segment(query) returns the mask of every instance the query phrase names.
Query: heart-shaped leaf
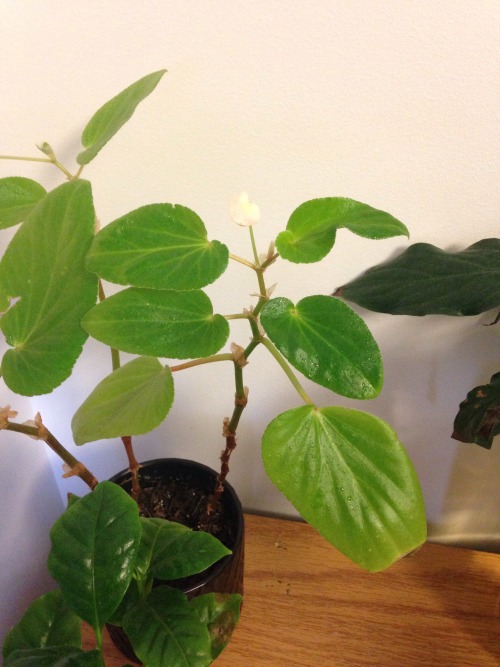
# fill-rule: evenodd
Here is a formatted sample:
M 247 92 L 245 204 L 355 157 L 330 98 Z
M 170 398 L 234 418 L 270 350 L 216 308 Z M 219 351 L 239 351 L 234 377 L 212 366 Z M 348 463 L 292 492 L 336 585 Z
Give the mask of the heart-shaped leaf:
M 36 649 L 57 646 L 72 646 L 81 649 L 81 621 L 66 604 L 60 590 L 55 589 L 33 601 L 21 620 L 6 636 L 3 645 L 3 657 L 5 658 L 15 650 Z
M 276 240 L 276 247 L 283 258 L 295 263 L 308 263 L 320 261 L 330 252 L 335 242 L 336 230 L 343 227 L 360 236 L 375 239 L 382 239 L 400 235 L 409 235 L 406 226 L 391 215 L 355 200 L 339 197 L 332 197 L 307 201 L 302 204 L 292 213 L 285 231 L 279 234 Z
M 459 441 L 477 444 L 490 450 L 494 437 L 500 433 L 500 373 L 495 373 L 488 384 L 476 387 L 469 392 L 466 399 L 460 405 L 459 411 L 455 419 L 452 437 Z
M 228 643 L 239 619 L 242 600 L 241 596 L 237 594 L 208 593 L 194 598 L 190 601 L 191 607 L 196 610 L 199 615 L 201 621 L 207 625 L 210 635 L 212 643 L 212 660 L 216 659 Z
M 149 571 L 156 578 L 164 580 L 171 580 L 186 577 L 204 571 L 214 563 L 231 553 L 221 542 L 212 535 L 203 531 L 194 531 L 178 523 L 154 518 L 141 518 L 142 531 L 142 539 L 135 569 L 144 577 Z
M 100 439 L 147 433 L 154 429 L 164 420 L 172 405 L 174 396 L 174 388 L 172 374 L 168 366 L 164 367 L 155 357 L 140 357 L 129 362 L 109 375 L 96 387 L 74 415 L 72 422 L 73 437 L 77 445 Z
M 102 667 L 103 663 L 100 651 L 96 650 L 85 652 L 77 648 L 64 646 L 65 647 L 50 647 L 39 649 L 31 649 L 17 650 L 11 653 L 4 663 L 4 667 Z
M 183 206 L 168 204 L 152 204 L 133 211 L 106 226 L 97 235 L 87 257 L 87 267 L 102 278 L 118 284 L 159 289 L 189 290 L 204 287 L 218 278 L 226 269 L 228 261 L 228 248 L 217 241 L 208 241 L 205 225 L 195 212 Z
M 14 392 L 26 395 L 48 393 L 68 377 L 87 337 L 80 325 L 81 316 L 95 303 L 97 292 L 97 278 L 85 269 L 84 258 L 93 238 L 95 220 L 90 183 L 76 180 L 62 185 L 45 196 L 18 230 L 8 247 L 0 264 L 0 291 L 11 297 L 21 297 L 1 319 L 0 324 L 9 345 L 14 347 L 5 353 L 2 362 L 2 373 L 6 383 Z
M 134 288 L 129 288 L 110 297 L 89 311 L 82 321 L 82 326 L 91 336 L 113 347 L 130 353 L 161 357 L 183 359 L 208 356 L 218 351 L 225 343 L 229 335 L 229 326 L 227 321 L 222 315 L 214 315 L 211 302 L 207 295 L 200 290 L 185 292 L 170 290 L 157 290 Z
M 38 183 L 30 179 L 21 177 L 8 177 L 0 179 L 0 229 L 6 228 L 24 221 L 36 204 L 45 196 L 46 192 L 44 188 Z
M 141 529 L 137 505 L 121 487 L 110 482 L 102 482 L 96 486 L 94 491 L 70 506 L 52 527 L 51 534 L 52 547 L 48 561 L 49 571 L 59 585 L 68 604 L 80 617 L 91 625 L 99 635 L 103 626 L 117 607 L 125 593 L 132 578 L 141 534 Z
M 77 157 L 78 164 L 85 165 L 89 163 L 103 147 L 131 117 L 139 103 L 153 91 L 166 71 L 163 69 L 148 75 L 140 79 L 103 105 L 94 115 L 86 126 L 82 134 L 81 141 L 83 146 L 86 150 L 82 151 Z
M 200 619 L 196 611 L 192 609 L 186 597 L 181 591 L 164 586 L 160 586 L 154 589 L 146 599 L 134 607 L 130 608 L 123 619 L 123 627 L 133 646 L 135 653 L 145 665 L 168 665 L 168 667 L 205 667 L 211 664 L 211 641 L 207 627 Z
M 446 252 L 430 244 L 418 243 L 411 246 L 394 260 L 373 267 L 357 278 L 337 290 L 335 294 L 371 310 L 394 314 L 419 315 L 437 314 L 452 315 L 474 315 L 484 312 L 500 305 L 500 239 L 483 239 L 460 252 Z
M 341 301 L 327 296 L 321 295 L 308 297 L 298 302 L 296 306 L 288 299 L 280 297 L 267 301 L 261 312 L 261 322 L 268 336 L 291 364 L 311 380 L 342 395 L 359 399 L 370 399 L 379 394 L 383 381 L 383 372 L 381 355 L 377 344 L 365 323 L 354 311 Z
M 421 490 L 412 464 L 393 430 L 383 421 L 366 413 L 339 407 L 318 408 L 308 405 L 281 414 L 271 422 L 264 432 L 262 450 L 265 468 L 272 481 L 294 505 L 306 521 L 349 558 L 367 570 L 376 571 L 386 568 L 403 555 L 417 548 L 426 539 L 426 518 Z

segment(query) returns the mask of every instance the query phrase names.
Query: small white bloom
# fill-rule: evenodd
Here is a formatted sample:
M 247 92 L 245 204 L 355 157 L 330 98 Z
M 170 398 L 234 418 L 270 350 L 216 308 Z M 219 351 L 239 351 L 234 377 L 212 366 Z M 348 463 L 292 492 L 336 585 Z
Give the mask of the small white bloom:
M 240 226 L 252 226 L 260 220 L 260 210 L 258 206 L 250 201 L 247 192 L 242 192 L 231 200 L 229 210 L 231 219 Z

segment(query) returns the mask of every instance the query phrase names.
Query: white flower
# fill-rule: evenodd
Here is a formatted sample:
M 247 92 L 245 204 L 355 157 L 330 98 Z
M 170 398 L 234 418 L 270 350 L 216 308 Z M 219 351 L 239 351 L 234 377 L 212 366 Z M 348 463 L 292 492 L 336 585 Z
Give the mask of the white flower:
M 250 201 L 247 192 L 242 192 L 232 199 L 230 203 L 229 211 L 231 219 L 240 226 L 252 226 L 260 220 L 260 210 L 258 206 Z

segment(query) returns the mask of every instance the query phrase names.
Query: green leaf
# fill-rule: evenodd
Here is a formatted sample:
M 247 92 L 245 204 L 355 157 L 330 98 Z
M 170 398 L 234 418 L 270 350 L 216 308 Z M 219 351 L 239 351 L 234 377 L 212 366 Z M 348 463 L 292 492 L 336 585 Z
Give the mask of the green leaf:
M 164 580 L 171 580 L 186 577 L 204 571 L 214 563 L 231 553 L 220 541 L 210 534 L 203 531 L 194 531 L 178 523 L 156 518 L 141 518 L 142 531 L 142 539 L 135 569 L 144 577 L 150 572 L 156 578 Z
M 199 615 L 201 621 L 207 625 L 210 635 L 212 644 L 211 649 L 213 661 L 217 658 L 228 643 L 235 628 L 239 620 L 242 598 L 239 594 L 230 594 L 210 593 L 195 597 L 190 602 L 191 607 L 196 610 Z
M 49 571 L 58 583 L 69 606 L 99 633 L 124 596 L 132 577 L 141 534 L 137 505 L 122 488 L 110 482 L 102 482 L 96 486 L 94 491 L 70 506 L 54 525 L 51 531 L 52 548 L 48 560 Z
M 31 649 L 17 650 L 11 653 L 4 663 L 4 667 L 102 667 L 102 660 L 100 651 L 96 650 L 85 652 L 70 646 L 62 647 L 50 647 L 38 649 Z
M 287 224 L 286 231 L 280 233 L 276 240 L 276 248 L 283 258 L 295 263 L 308 263 L 320 261 L 330 252 L 335 242 L 336 230 L 343 227 L 360 236 L 373 239 L 383 239 L 399 235 L 409 235 L 405 225 L 389 214 L 357 201 L 340 197 L 331 197 L 307 201 L 300 205 L 292 214 Z
M 37 203 L 45 196 L 46 192 L 44 188 L 38 183 L 30 179 L 22 177 L 8 177 L 0 179 L 0 229 L 4 229 L 24 221 Z
M 469 392 L 466 399 L 462 402 L 454 422 L 453 438 L 463 442 L 474 443 L 488 449 L 492 448 L 493 438 L 500 433 L 500 372 L 491 377 L 490 383 L 476 387 Z
M 95 216 L 90 185 L 87 181 L 73 181 L 62 185 L 46 195 L 19 229 L 9 245 L 0 264 L 0 291 L 13 298 L 21 297 L 1 319 L 0 326 L 13 349 L 7 350 L 2 360 L 2 373 L 6 383 L 13 392 L 30 396 L 50 392 L 68 377 L 87 337 L 80 325 L 81 316 L 95 303 L 97 292 L 97 278 L 87 271 L 84 264 L 84 258 L 93 237 Z
M 24 649 L 37 649 L 56 646 L 69 646 L 81 648 L 81 620 L 68 608 L 60 591 L 54 590 L 34 600 L 20 621 L 6 636 L 3 645 L 3 655 L 5 659 L 12 651 Z
M 419 243 L 411 246 L 394 260 L 376 266 L 337 290 L 335 294 L 371 310 L 393 314 L 420 315 L 436 314 L 453 315 L 477 315 L 500 305 L 500 239 L 481 240 L 460 252 L 446 252 L 429 244 Z
M 91 336 L 117 349 L 132 353 L 152 356 L 183 359 L 208 356 L 218 351 L 225 343 L 229 335 L 229 324 L 222 315 L 214 315 L 211 301 L 204 292 L 197 290 L 182 292 L 171 290 L 156 290 L 136 288 L 129 288 L 110 297 L 89 311 L 82 321 L 82 326 Z
M 76 412 L 72 421 L 73 438 L 77 445 L 100 439 L 147 433 L 155 428 L 164 420 L 172 405 L 174 396 L 174 387 L 172 374 L 168 366 L 164 367 L 155 357 L 139 357 L 120 367 L 100 382 Z
M 225 271 L 228 261 L 228 248 L 217 241 L 208 241 L 206 227 L 196 213 L 183 206 L 168 204 L 152 204 L 133 211 L 106 226 L 97 235 L 87 257 L 87 267 L 102 278 L 118 284 L 159 289 L 170 289 L 187 290 L 201 288 L 213 282 Z
M 154 589 L 146 599 L 128 611 L 123 622 L 124 629 L 131 642 L 136 654 L 145 665 L 168 665 L 168 667 L 205 667 L 211 663 L 211 642 L 207 626 L 200 621 L 198 614 L 191 607 L 186 597 L 181 591 L 163 586 Z
M 273 482 L 294 505 L 301 515 L 329 541 L 350 559 L 369 571 L 382 570 L 423 543 L 426 537 L 426 518 L 421 490 L 412 464 L 393 430 L 383 421 L 366 413 L 339 407 L 318 408 L 308 405 L 281 414 L 269 424 L 264 433 L 262 444 L 262 451 L 265 469 Z
M 93 116 L 83 131 L 81 139 L 82 144 L 85 149 L 77 157 L 78 164 L 85 165 L 89 163 L 103 147 L 131 117 L 139 103 L 148 96 L 155 88 L 166 71 L 163 69 L 148 75 L 140 79 L 103 105 Z
M 291 364 L 311 380 L 344 396 L 360 399 L 371 399 L 379 394 L 383 381 L 383 371 L 381 355 L 378 346 L 364 321 L 350 308 L 340 300 L 322 295 L 306 297 L 295 305 L 288 299 L 280 297 L 267 301 L 261 312 L 261 322 L 268 336 Z

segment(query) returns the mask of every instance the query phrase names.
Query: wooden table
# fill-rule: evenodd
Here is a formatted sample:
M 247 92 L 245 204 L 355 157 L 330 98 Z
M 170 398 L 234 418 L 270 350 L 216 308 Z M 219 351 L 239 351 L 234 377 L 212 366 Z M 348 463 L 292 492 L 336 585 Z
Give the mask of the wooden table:
M 241 620 L 228 647 L 214 664 L 218 667 L 385 667 L 498 667 L 500 663 L 500 555 L 427 544 L 415 555 L 401 561 L 383 573 L 369 574 L 356 567 L 325 542 L 313 529 L 303 523 L 246 515 L 245 594 Z M 107 667 L 121 667 L 125 662 L 106 636 Z

